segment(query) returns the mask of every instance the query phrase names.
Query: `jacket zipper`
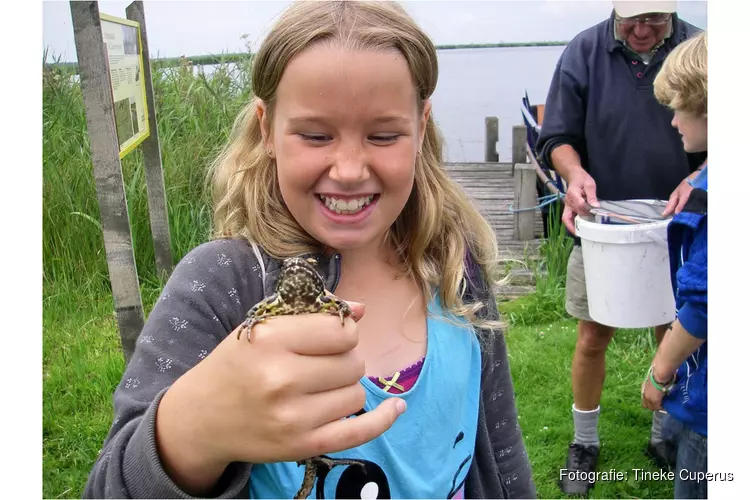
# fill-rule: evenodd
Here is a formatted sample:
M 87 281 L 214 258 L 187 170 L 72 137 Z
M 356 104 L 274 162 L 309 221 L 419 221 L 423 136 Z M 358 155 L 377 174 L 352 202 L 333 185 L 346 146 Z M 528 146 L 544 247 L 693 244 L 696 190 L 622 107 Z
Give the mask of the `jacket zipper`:
M 339 253 L 334 254 L 334 258 L 336 262 L 336 266 L 333 286 L 331 292 L 334 293 L 338 286 L 340 278 L 341 270 L 341 257 Z

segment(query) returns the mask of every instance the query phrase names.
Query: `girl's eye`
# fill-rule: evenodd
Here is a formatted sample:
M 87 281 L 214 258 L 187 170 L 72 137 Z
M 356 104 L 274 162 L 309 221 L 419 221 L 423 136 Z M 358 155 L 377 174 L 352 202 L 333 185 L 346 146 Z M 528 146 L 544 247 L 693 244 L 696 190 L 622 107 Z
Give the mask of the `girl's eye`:
M 325 142 L 331 140 L 331 137 L 323 134 L 305 134 L 301 133 L 299 134 L 304 140 L 319 143 Z
M 390 143 L 395 141 L 399 136 L 399 134 L 392 134 L 388 135 L 384 135 L 372 136 L 371 139 L 372 141 L 382 143 Z

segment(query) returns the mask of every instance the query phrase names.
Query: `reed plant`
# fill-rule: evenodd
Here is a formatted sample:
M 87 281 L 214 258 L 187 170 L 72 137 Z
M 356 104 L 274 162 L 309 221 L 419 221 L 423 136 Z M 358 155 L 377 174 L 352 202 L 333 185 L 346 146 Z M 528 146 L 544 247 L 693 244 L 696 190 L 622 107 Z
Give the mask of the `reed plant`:
M 164 182 L 174 257 L 177 261 L 190 249 L 208 238 L 211 224 L 210 198 L 205 183 L 208 165 L 227 137 L 234 118 L 251 95 L 250 76 L 251 59 L 238 63 L 221 63 L 209 75 L 185 59 L 178 68 L 155 68 L 152 75 L 159 137 L 162 155 Z M 46 53 L 43 75 L 43 275 L 45 295 L 60 286 L 91 287 L 97 290 L 108 290 L 108 277 L 86 120 L 80 85 L 77 75 L 58 66 L 48 64 Z M 156 275 L 142 154 L 138 148 L 121 160 L 136 264 L 141 282 L 155 282 Z

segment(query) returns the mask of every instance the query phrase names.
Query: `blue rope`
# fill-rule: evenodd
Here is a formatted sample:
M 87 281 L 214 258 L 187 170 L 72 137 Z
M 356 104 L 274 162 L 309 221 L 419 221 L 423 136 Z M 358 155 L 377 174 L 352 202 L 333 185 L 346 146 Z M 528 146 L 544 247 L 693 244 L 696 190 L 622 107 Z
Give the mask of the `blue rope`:
M 564 199 L 565 195 L 561 193 L 552 194 L 540 197 L 538 200 L 543 202 L 538 205 L 530 208 L 517 209 L 513 209 L 512 203 L 510 206 L 509 209 L 510 212 L 517 213 L 521 212 L 532 211 L 542 208 L 555 202 L 559 199 Z

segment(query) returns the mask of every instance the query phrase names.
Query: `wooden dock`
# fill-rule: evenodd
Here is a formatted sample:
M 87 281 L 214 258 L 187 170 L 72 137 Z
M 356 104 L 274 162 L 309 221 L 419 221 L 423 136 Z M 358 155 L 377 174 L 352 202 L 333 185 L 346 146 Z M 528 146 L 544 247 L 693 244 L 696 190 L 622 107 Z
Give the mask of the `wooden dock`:
M 496 234 L 501 260 L 509 263 L 510 283 L 495 290 L 499 299 L 511 299 L 532 293 L 535 289 L 534 269 L 539 259 L 539 245 L 544 237 L 544 224 L 540 208 L 534 209 L 538 204 L 536 185 L 538 178 L 546 179 L 536 162 L 526 140 L 526 127 L 522 125 L 514 126 L 512 136 L 512 158 L 510 162 L 500 162 L 497 154 L 498 122 L 497 117 L 486 117 L 485 162 L 446 162 L 445 167 L 450 177 L 458 183 L 489 222 Z M 514 212 L 517 208 L 526 209 L 521 212 Z
M 474 202 L 477 207 L 487 219 L 495 231 L 501 256 L 505 258 L 523 258 L 524 251 L 531 250 L 535 252 L 539 242 L 544 233 L 541 212 L 538 210 L 528 213 L 533 215 L 533 237 L 529 239 L 522 239 L 517 236 L 516 222 L 517 218 L 510 208 L 518 206 L 516 191 L 517 180 L 513 174 L 513 165 L 509 163 L 482 162 L 484 163 L 446 163 L 446 168 L 451 178 L 457 182 Z
M 510 283 L 495 289 L 496 296 L 504 301 L 534 293 L 535 282 L 533 270 L 519 266 L 518 262 L 528 263 L 539 259 L 538 247 L 544 234 L 543 223 L 540 210 L 526 212 L 521 220 L 509 208 L 518 206 L 522 181 L 519 168 L 514 177 L 513 163 L 485 162 L 481 163 L 445 163 L 450 176 L 461 186 L 493 228 L 496 234 L 501 260 L 511 260 Z M 531 223 L 524 238 L 519 238 L 519 222 Z M 536 199 L 535 183 L 532 196 Z M 521 203 L 521 206 L 534 206 L 536 202 L 531 205 Z

